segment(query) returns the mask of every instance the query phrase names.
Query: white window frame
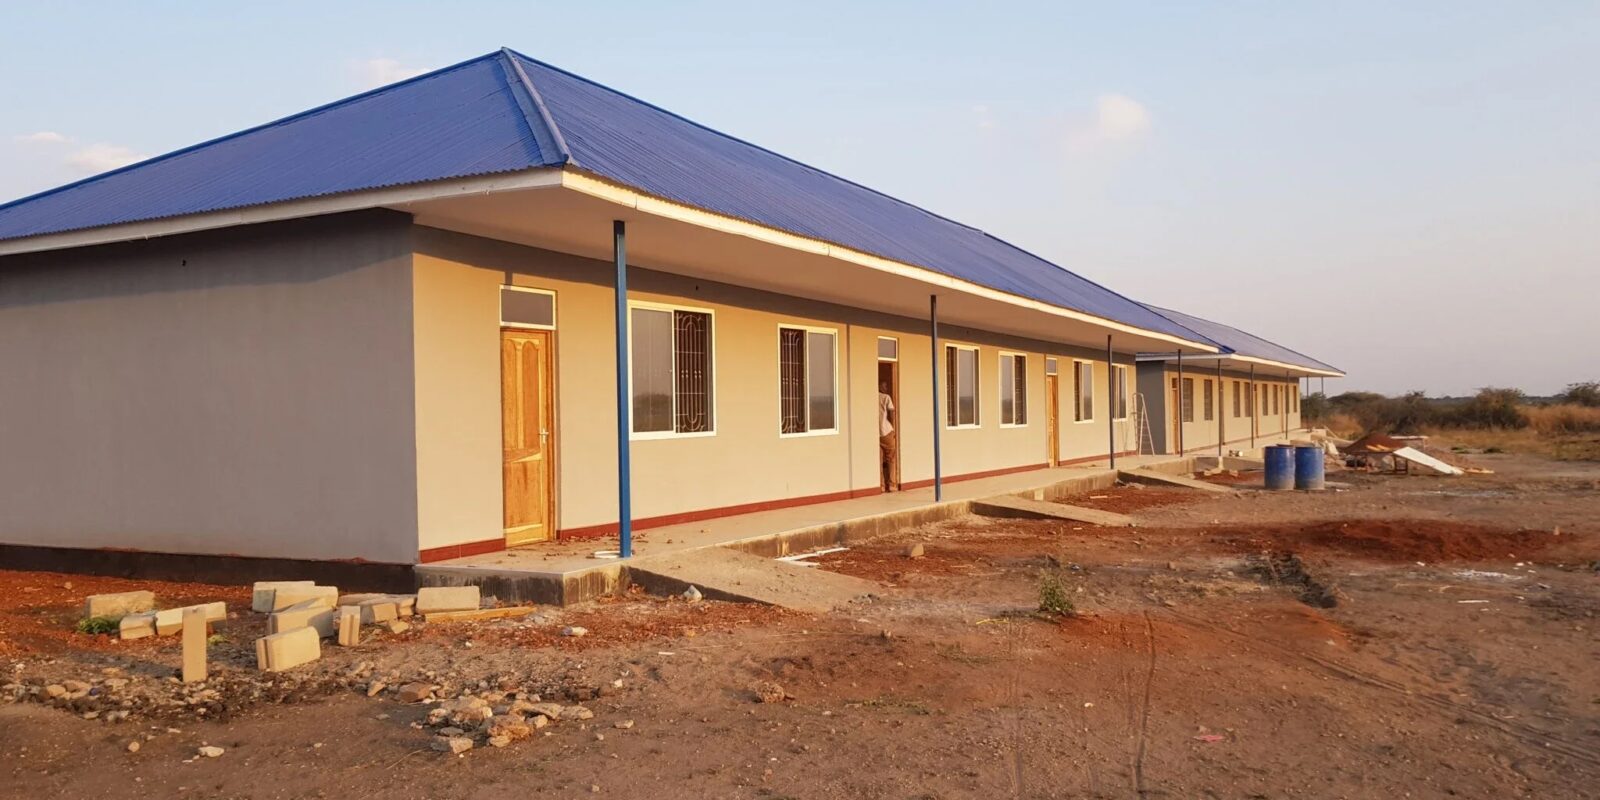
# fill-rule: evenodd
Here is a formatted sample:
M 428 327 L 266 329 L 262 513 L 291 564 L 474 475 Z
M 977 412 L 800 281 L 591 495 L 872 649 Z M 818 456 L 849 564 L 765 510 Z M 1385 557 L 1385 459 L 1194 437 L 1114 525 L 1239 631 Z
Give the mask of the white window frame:
M 715 309 L 662 302 L 629 300 L 627 305 L 628 311 L 628 350 L 629 356 L 628 389 L 630 441 L 643 440 L 704 438 L 716 436 L 721 414 L 717 406 L 720 395 L 717 384 L 720 379 L 720 369 L 717 361 L 716 332 L 718 328 Z M 708 340 L 711 358 L 710 407 L 712 422 L 708 431 L 680 432 L 675 430 L 641 432 L 634 429 L 638 416 L 632 413 L 633 393 L 633 313 L 634 308 L 668 312 L 679 311 L 707 314 L 711 324 Z M 674 346 L 672 373 L 675 380 L 676 372 L 676 349 Z M 676 419 L 676 391 L 673 395 L 673 418 Z
M 1111 412 L 1113 420 L 1124 421 L 1130 419 L 1131 394 L 1128 390 L 1129 366 L 1112 364 L 1112 386 L 1117 395 L 1113 398 Z M 1116 415 L 1120 407 L 1121 416 Z
M 952 350 L 966 350 L 974 353 L 973 399 L 974 409 L 974 421 L 969 424 L 951 424 L 949 415 L 953 410 L 959 418 L 959 412 L 954 408 L 944 409 L 945 423 L 945 430 L 965 430 L 982 428 L 982 412 L 984 404 L 981 399 L 981 348 L 976 345 L 945 341 L 943 345 L 945 349 L 944 368 L 947 373 L 945 377 L 947 385 L 955 385 L 957 389 L 956 402 L 959 402 L 959 389 L 954 372 L 948 369 L 949 359 L 948 353 Z M 946 389 L 946 401 L 949 402 L 947 387 L 941 387 Z
M 1072 359 L 1074 384 L 1077 401 L 1075 404 L 1073 424 L 1089 424 L 1096 421 L 1095 413 L 1097 404 L 1093 401 L 1094 383 L 1094 362 L 1090 360 L 1078 359 Z M 1081 388 L 1082 376 L 1080 365 L 1088 365 L 1089 385 L 1086 390 Z M 1081 402 L 1084 398 L 1089 400 L 1089 415 L 1082 419 L 1076 419 L 1081 409 Z
M 1044 360 L 1045 376 L 1058 376 L 1058 357 L 1050 356 L 1045 356 Z
M 881 346 L 881 342 L 888 341 L 893 342 L 895 346 L 895 356 L 891 358 L 883 356 L 880 350 L 875 350 L 876 359 L 880 362 L 898 362 L 898 357 L 900 350 L 900 342 L 899 337 L 877 336 L 875 343 L 875 348 Z
M 776 327 L 778 333 L 774 344 L 779 370 L 779 390 L 777 394 L 777 422 L 779 437 L 784 439 L 831 435 L 837 435 L 841 432 L 840 423 L 839 371 L 840 353 L 840 334 L 837 328 L 815 326 L 793 323 L 779 323 Z M 794 433 L 783 433 L 781 377 L 782 351 L 782 337 L 780 332 L 785 329 L 801 331 L 805 333 L 826 333 L 833 337 L 833 427 L 826 429 L 810 429 L 810 398 L 808 394 L 804 400 L 807 430 Z M 802 365 L 803 374 L 808 382 L 810 377 L 809 350 L 809 340 L 803 337 L 807 344 L 806 351 L 807 362 Z
M 558 319 L 557 296 L 556 291 L 508 284 L 502 284 L 500 289 L 519 292 L 544 295 L 551 298 L 551 324 L 547 325 L 513 322 L 509 322 L 504 319 L 504 305 L 500 310 L 500 323 L 502 328 L 533 330 L 555 330 Z
M 1006 423 L 1004 419 L 1005 408 L 1004 385 L 1004 374 L 1013 374 L 1013 419 L 1015 416 L 1016 388 L 1014 384 L 1015 366 L 1014 359 L 1023 359 L 1024 370 L 1026 371 L 1028 354 L 1019 352 L 1001 350 L 998 355 L 998 361 L 996 373 L 997 383 L 997 397 L 1001 428 L 1027 428 L 1030 424 L 1029 404 L 1026 395 L 1027 386 L 1023 390 L 1023 421 Z M 1025 376 L 1024 383 L 1028 382 Z

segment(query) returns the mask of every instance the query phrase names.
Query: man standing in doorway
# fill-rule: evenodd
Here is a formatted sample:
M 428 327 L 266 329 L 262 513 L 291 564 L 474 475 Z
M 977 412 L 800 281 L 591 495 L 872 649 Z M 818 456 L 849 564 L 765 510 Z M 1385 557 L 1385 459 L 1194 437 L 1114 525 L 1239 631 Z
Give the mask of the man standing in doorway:
M 881 381 L 878 402 L 880 414 L 880 458 L 881 486 L 884 491 L 894 491 L 899 488 L 895 483 L 894 467 L 897 447 L 897 436 L 892 417 L 895 407 L 890 394 L 891 387 L 887 381 Z

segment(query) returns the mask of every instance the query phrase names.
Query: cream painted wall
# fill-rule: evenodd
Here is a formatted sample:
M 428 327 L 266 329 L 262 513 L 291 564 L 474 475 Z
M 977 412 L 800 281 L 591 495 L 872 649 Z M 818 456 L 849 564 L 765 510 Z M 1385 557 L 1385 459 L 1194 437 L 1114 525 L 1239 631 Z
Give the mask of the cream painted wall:
M 1214 363 L 1198 362 L 1193 370 L 1186 365 L 1183 378 L 1194 380 L 1194 422 L 1183 423 L 1183 447 L 1190 452 L 1216 447 L 1220 433 L 1228 445 L 1247 444 L 1252 434 L 1252 418 L 1244 415 L 1243 406 L 1240 416 L 1234 417 L 1233 383 L 1237 380 L 1241 385 L 1241 393 L 1250 392 L 1250 376 L 1247 370 L 1224 369 L 1221 381 L 1221 391 L 1215 402 L 1215 413 L 1222 415 L 1224 428 L 1219 430 L 1218 419 L 1204 420 L 1204 383 L 1209 380 L 1215 386 L 1218 382 Z M 1152 409 L 1152 423 L 1157 452 L 1175 451 L 1174 432 L 1175 404 L 1171 402 L 1171 382 L 1179 376 L 1170 363 L 1148 362 L 1141 365 L 1141 391 L 1145 392 Z M 1255 431 L 1258 436 L 1272 436 L 1300 429 L 1300 415 L 1289 398 L 1297 389 L 1299 382 L 1292 378 L 1264 375 L 1258 372 L 1255 378 L 1257 397 L 1263 387 L 1281 392 L 1279 414 L 1256 407 Z M 1163 391 L 1157 392 L 1152 389 L 1158 379 Z
M 630 270 L 630 300 L 708 310 L 714 314 L 715 434 L 633 440 L 633 507 L 636 520 L 785 500 L 874 490 L 877 485 L 877 337 L 892 336 L 899 340 L 902 481 L 912 483 L 932 479 L 930 344 L 925 322 L 686 278 L 634 267 Z M 501 510 L 499 468 L 498 286 L 508 283 L 556 293 L 558 528 L 569 530 L 616 524 L 613 302 L 611 264 L 419 226 L 416 231 L 418 475 L 422 548 L 496 538 Z M 1071 424 L 1069 357 L 1104 358 L 1103 353 L 946 327 L 941 338 L 980 345 L 980 429 L 942 431 L 945 476 L 1040 465 L 1046 461 L 1043 353 L 1063 358 L 1063 459 L 1104 456 L 1106 445 L 1104 363 L 1096 379 L 1096 424 Z M 777 340 L 780 323 L 836 329 L 840 351 L 838 432 L 800 437 L 779 436 Z M 1030 416 L 1026 427 L 999 426 L 998 363 L 1001 349 L 1026 354 Z M 428 384 L 434 379 L 450 381 L 447 390 Z
M 416 529 L 409 219 L 377 212 L 250 227 L 0 260 L 0 542 L 49 546 L 411 563 L 416 557 Z

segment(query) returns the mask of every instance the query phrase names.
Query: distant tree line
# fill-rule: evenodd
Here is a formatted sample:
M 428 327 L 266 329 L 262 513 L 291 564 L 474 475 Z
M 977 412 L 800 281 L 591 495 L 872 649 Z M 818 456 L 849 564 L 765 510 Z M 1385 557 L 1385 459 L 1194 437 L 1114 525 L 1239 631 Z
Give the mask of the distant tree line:
M 1517 388 L 1486 387 L 1467 398 L 1430 398 L 1419 390 L 1391 397 L 1376 393 L 1355 391 L 1331 396 L 1315 393 L 1302 399 L 1302 418 L 1310 424 L 1327 424 L 1340 414 L 1364 431 L 1414 435 L 1429 429 L 1470 428 L 1520 429 L 1532 426 L 1544 432 L 1559 433 L 1600 431 L 1600 382 L 1589 381 L 1569 384 L 1564 392 L 1549 398 L 1531 398 Z

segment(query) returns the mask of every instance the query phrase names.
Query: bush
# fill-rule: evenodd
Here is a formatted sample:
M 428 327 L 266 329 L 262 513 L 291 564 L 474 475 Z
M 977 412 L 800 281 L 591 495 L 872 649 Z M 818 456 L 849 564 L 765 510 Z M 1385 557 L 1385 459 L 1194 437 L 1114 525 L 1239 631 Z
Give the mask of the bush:
M 1569 384 L 1566 389 L 1558 398 L 1562 403 L 1591 408 L 1600 407 L 1600 382 L 1589 381 Z
M 1039 612 L 1046 614 L 1060 616 L 1073 616 L 1075 612 L 1075 607 L 1064 584 L 1057 574 L 1046 574 L 1041 577 L 1039 596 Z
M 1527 397 L 1521 390 L 1509 388 L 1484 387 L 1472 398 L 1447 414 L 1439 421 L 1447 426 L 1467 428 L 1497 428 L 1514 429 L 1527 427 L 1530 423 L 1528 415 L 1522 410 Z
M 79 633 L 98 635 L 114 633 L 118 632 L 120 628 L 120 619 L 104 616 L 84 618 L 76 623 L 75 628 Z

